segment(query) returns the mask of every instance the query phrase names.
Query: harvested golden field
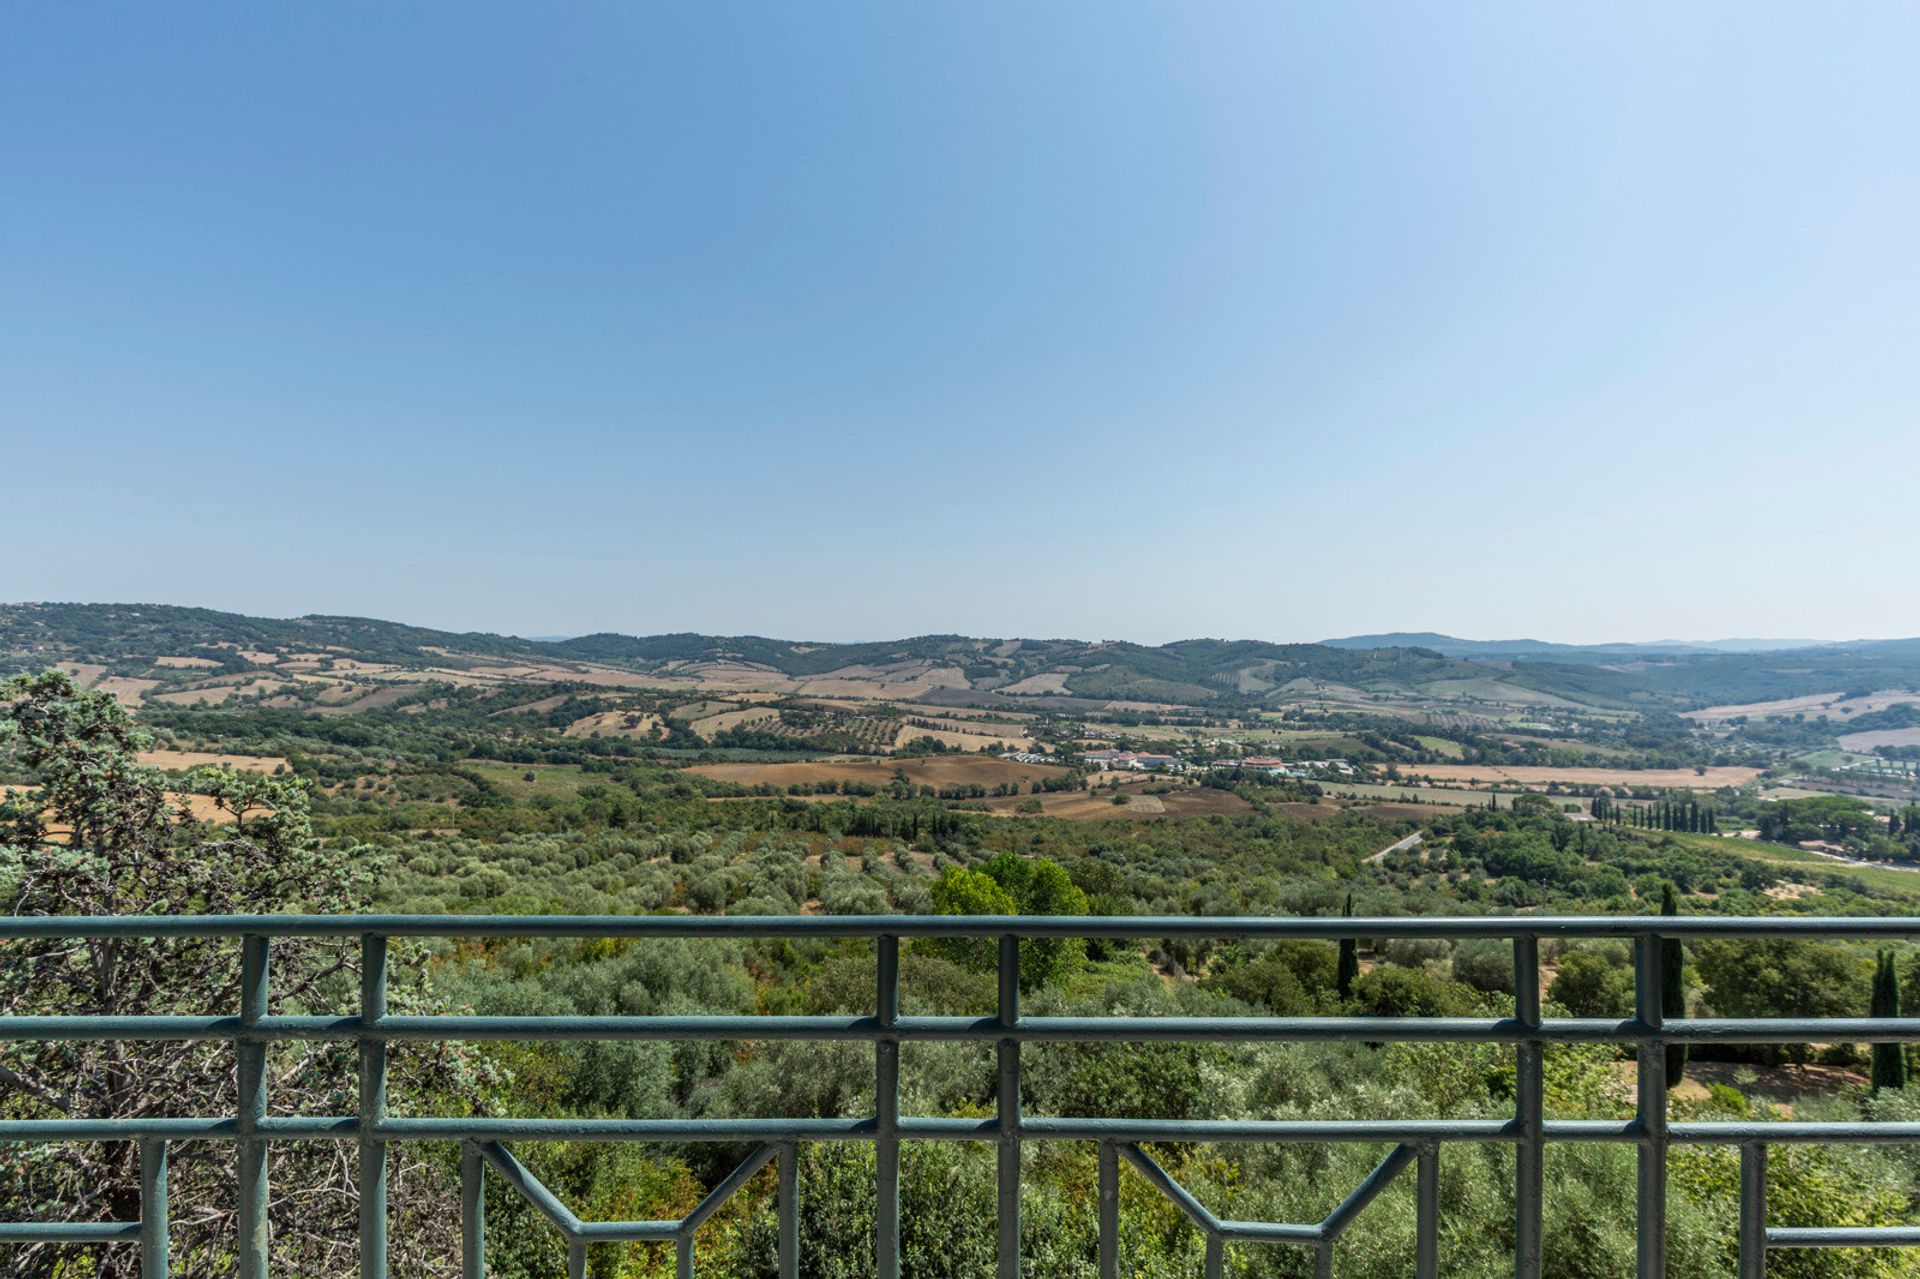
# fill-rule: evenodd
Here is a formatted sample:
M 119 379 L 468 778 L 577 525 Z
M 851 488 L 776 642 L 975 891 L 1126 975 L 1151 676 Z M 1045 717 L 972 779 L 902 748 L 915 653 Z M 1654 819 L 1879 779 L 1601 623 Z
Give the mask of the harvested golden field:
M 564 731 L 564 735 L 571 737 L 617 736 L 634 737 L 653 737 L 663 725 L 657 714 L 614 710 L 593 714 L 572 722 Z M 532 707 L 514 709 L 519 710 L 537 708 L 538 702 Z
M 1771 701 L 1724 705 L 1683 712 L 1681 717 L 1703 722 L 1712 722 L 1741 717 L 1759 718 L 1769 715 L 1786 715 L 1816 711 L 1839 700 L 1845 695 L 1841 691 Z
M 1881 746 L 1909 746 L 1920 745 L 1920 728 L 1904 728 L 1852 733 L 1837 737 L 1838 744 L 1845 750 L 1864 753 L 1869 753 Z
M 868 781 L 883 786 L 892 780 L 897 768 L 915 786 L 981 785 L 991 787 L 1004 782 L 1030 782 L 1067 773 L 1062 766 L 1025 764 L 981 756 L 931 756 L 916 759 L 896 760 L 839 759 L 783 763 L 726 763 L 698 765 L 686 770 L 693 774 L 749 786 L 768 784 L 778 787 L 827 781 Z
M 1717 706 L 1682 713 L 1683 717 L 1705 723 L 1714 723 L 1740 717 L 1759 719 L 1771 716 L 1803 715 L 1810 719 L 1844 720 L 1866 713 L 1883 710 L 1901 703 L 1920 704 L 1920 692 L 1902 689 L 1890 689 L 1850 698 L 1840 691 L 1765 702 Z
M 1230 816 L 1251 811 L 1249 803 L 1231 792 L 1197 787 L 1154 796 L 1129 789 L 1117 792 L 1128 802 L 1116 804 L 1114 791 L 1060 793 L 1038 796 L 1004 797 L 987 801 L 993 813 L 1016 816 L 1018 807 L 1038 798 L 1044 816 L 1081 821 L 1108 820 L 1138 820 L 1216 815 Z
M 55 668 L 64 672 L 84 686 L 91 686 L 105 674 L 107 669 L 104 665 L 71 661 L 55 662 Z
M 274 694 L 295 686 L 292 681 L 248 676 L 235 676 L 232 681 L 248 681 L 244 683 L 232 682 L 225 678 L 195 688 L 153 695 L 151 700 L 168 704 L 193 706 L 221 704 L 239 695 Z
M 677 723 L 688 724 L 700 719 L 739 708 L 737 703 L 724 700 L 705 700 L 703 701 L 680 703 L 671 707 L 667 712 L 667 718 Z
M 935 668 L 906 675 L 846 676 L 831 675 L 806 681 L 799 686 L 798 693 L 808 696 L 834 696 L 883 700 L 898 699 L 910 700 L 940 689 L 969 687 L 963 673 L 956 668 Z
M 568 701 L 572 695 L 563 693 L 529 702 L 517 704 L 489 712 L 489 717 L 494 718 L 522 714 L 539 714 L 553 709 Z
M 138 763 L 169 770 L 183 770 L 204 766 L 228 766 L 239 770 L 270 774 L 288 765 L 283 757 L 227 754 L 209 752 L 157 749 L 139 752 L 136 757 Z
M 1526 766 L 1505 766 L 1482 764 L 1419 764 L 1402 766 L 1402 776 L 1465 786 L 1494 785 L 1541 787 L 1557 781 L 1564 785 L 1638 787 L 1705 790 L 1748 784 L 1761 774 L 1758 768 L 1715 765 L 1699 772 L 1691 768 L 1642 770 L 1576 767 Z
M 159 667 L 174 669 L 207 669 L 218 668 L 220 663 L 211 659 L 188 656 L 161 656 L 154 659 L 154 664 Z
M 996 691 L 1004 694 L 1020 696 L 1066 694 L 1067 690 L 1066 684 L 1071 672 L 1050 672 L 1032 676 L 1002 687 Z
M 1435 804 L 1409 804 L 1388 802 L 1351 805 L 1368 816 L 1387 823 L 1404 821 L 1423 822 L 1437 815 L 1463 811 L 1463 806 Z
M 136 706 L 145 700 L 146 696 L 160 681 L 152 679 L 114 676 L 104 676 L 91 686 L 96 690 L 105 692 L 113 696 L 123 705 Z
M 167 791 L 166 798 L 174 804 L 185 808 L 201 821 L 216 824 L 230 823 L 234 820 L 232 815 L 218 808 L 212 799 L 206 796 Z M 0 785 L 0 799 L 32 788 L 16 785 Z M 56 837 L 71 832 L 71 828 L 63 826 L 48 826 L 48 833 Z M 257 811 L 269 811 L 263 808 Z
M 403 685 L 390 685 L 376 688 L 351 701 L 335 705 L 315 707 L 317 713 L 328 715 L 344 715 L 391 706 L 403 699 L 414 694 L 416 690 Z
M 1032 739 L 1019 732 L 965 731 L 948 728 L 929 728 L 903 724 L 895 738 L 895 746 L 926 737 L 933 737 L 944 745 L 966 751 L 976 751 L 999 743 L 1012 750 L 1032 750 Z
M 689 724 L 689 729 L 704 740 L 711 741 L 720 733 L 732 728 L 778 722 L 781 718 L 778 711 L 770 708 L 731 709 L 702 717 Z

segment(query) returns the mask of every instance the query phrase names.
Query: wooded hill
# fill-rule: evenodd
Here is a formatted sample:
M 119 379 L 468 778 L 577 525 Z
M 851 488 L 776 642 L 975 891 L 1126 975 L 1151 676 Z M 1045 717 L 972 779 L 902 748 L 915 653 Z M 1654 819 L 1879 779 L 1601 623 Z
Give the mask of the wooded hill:
M 1762 652 L 1663 651 L 1629 660 L 1571 661 L 1563 652 L 1476 657 L 1452 656 L 1421 645 L 1362 647 L 1365 637 L 1325 645 L 1194 639 L 1159 646 L 1070 639 L 999 639 L 946 635 L 857 643 L 814 643 L 756 636 L 595 634 L 556 641 L 444 631 L 375 619 L 316 615 L 279 620 L 172 605 L 0 604 L 0 670 L 24 669 L 57 660 L 95 663 L 122 677 L 177 673 L 186 658 L 200 671 L 237 673 L 259 665 L 244 653 L 311 654 L 414 671 L 468 671 L 521 662 L 558 668 L 555 677 L 592 667 L 681 679 L 727 679 L 745 687 L 758 677 L 874 683 L 883 694 L 889 682 L 924 677 L 936 699 L 1038 705 L 1062 698 L 1230 707 L 1348 696 L 1664 711 L 1846 691 L 1920 686 L 1920 640 L 1877 641 Z

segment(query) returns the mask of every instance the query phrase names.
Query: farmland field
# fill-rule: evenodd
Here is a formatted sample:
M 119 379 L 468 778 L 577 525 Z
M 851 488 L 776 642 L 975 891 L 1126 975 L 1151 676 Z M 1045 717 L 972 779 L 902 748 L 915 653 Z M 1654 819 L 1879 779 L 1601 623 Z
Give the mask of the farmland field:
M 1473 785 L 1505 783 L 1522 786 L 1543 786 L 1556 782 L 1564 785 L 1637 787 L 1708 790 L 1746 785 L 1760 775 L 1761 769 L 1751 767 L 1715 766 L 1696 769 L 1619 769 L 1578 767 L 1422 764 L 1403 766 L 1402 772 L 1434 781 Z
M 1004 782 L 1029 781 L 1064 775 L 1068 770 L 1060 766 L 1027 764 L 981 756 L 931 756 L 904 760 L 832 759 L 785 763 L 724 763 L 696 765 L 686 771 L 712 779 L 750 786 L 766 784 L 778 787 L 827 781 L 867 781 L 883 786 L 892 780 L 897 770 L 916 786 L 980 785 L 993 786 Z
M 288 767 L 288 760 L 278 756 L 259 756 L 164 749 L 140 751 L 136 756 L 138 763 L 169 770 L 182 770 L 205 766 L 226 766 L 241 770 L 270 774 Z
M 586 716 L 569 724 L 563 732 L 570 737 L 623 736 L 644 738 L 655 736 L 663 724 L 658 714 L 611 710 Z M 543 709 L 538 702 L 532 706 L 516 710 L 532 710 Z
M 1230 792 L 1197 787 L 1156 795 L 1123 791 L 1126 803 L 1114 803 L 1115 792 L 1107 790 L 1095 792 L 1068 792 L 1032 797 L 1005 797 L 989 801 L 991 811 L 1003 814 L 1015 814 L 1019 805 L 1038 799 L 1043 816 L 1081 821 L 1102 820 L 1140 820 L 1152 818 L 1242 814 L 1252 810 L 1247 801 Z
M 778 722 L 780 718 L 779 712 L 775 709 L 750 707 L 737 709 L 730 709 L 704 716 L 690 723 L 689 728 L 701 738 L 710 741 L 720 733 L 733 728 L 764 725 L 769 722 Z
M 1845 734 L 1837 738 L 1838 744 L 1848 752 L 1870 752 L 1881 746 L 1920 746 L 1920 727 L 1871 731 Z
M 1905 689 L 1879 690 L 1863 696 L 1849 697 L 1842 691 L 1813 694 L 1771 701 L 1717 706 L 1682 713 L 1683 717 L 1704 723 L 1715 723 L 1735 718 L 1761 719 L 1772 716 L 1803 715 L 1810 719 L 1842 719 L 1886 709 L 1897 704 L 1920 702 L 1920 693 Z

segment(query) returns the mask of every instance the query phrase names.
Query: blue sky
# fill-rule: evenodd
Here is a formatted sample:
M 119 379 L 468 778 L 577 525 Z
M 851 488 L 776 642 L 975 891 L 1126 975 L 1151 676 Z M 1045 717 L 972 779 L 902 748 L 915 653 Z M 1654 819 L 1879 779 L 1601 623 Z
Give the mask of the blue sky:
M 1560 639 L 1920 634 L 1910 563 L 1920 539 L 1920 97 L 1912 74 L 1920 17 L 1914 5 L 528 5 L 8 6 L 0 34 L 0 598 L 185 602 L 276 615 L 331 611 L 526 634 L 689 629 L 839 639 L 944 631 L 1165 640 L 1199 634 L 1298 640 L 1379 628 Z

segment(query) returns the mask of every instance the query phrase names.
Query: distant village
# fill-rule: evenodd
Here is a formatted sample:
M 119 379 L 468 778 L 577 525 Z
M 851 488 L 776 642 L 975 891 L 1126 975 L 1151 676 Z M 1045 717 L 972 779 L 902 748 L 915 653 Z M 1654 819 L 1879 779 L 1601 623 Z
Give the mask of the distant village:
M 1306 778 L 1331 774 L 1353 776 L 1357 770 L 1349 762 L 1341 759 L 1299 760 L 1290 761 L 1277 757 L 1258 756 L 1214 761 L 1204 765 L 1194 764 L 1175 755 L 1114 749 L 1085 751 L 1078 757 L 1084 767 L 1103 771 L 1118 770 L 1183 773 L 1209 770 L 1220 771 L 1240 770 L 1262 772 L 1273 776 Z

